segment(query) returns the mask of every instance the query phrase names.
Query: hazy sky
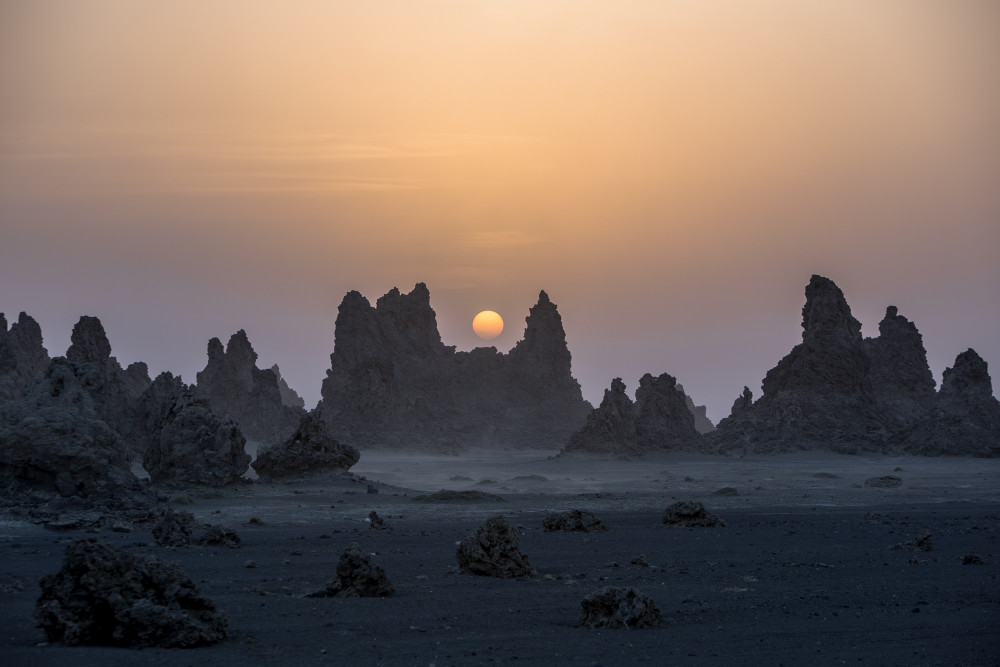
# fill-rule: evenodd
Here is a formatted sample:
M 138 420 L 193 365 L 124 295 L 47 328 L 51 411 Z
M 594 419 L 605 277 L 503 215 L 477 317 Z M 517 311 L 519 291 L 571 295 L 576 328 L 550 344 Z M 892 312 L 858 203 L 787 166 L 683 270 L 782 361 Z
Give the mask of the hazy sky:
M 147 360 L 153 373 L 172 369 L 190 382 L 205 363 L 206 340 L 245 328 L 265 367 L 278 362 L 291 385 L 313 404 L 330 361 L 337 305 L 348 290 L 358 289 L 373 301 L 391 288 L 427 282 L 444 342 L 466 350 L 478 344 L 470 325 L 478 310 L 495 309 L 508 323 L 496 346 L 506 351 L 520 338 L 528 309 L 544 288 L 562 312 L 577 377 L 593 403 L 616 375 L 633 391 L 642 372 L 672 373 L 717 422 L 746 384 L 758 394 L 761 378 L 799 339 L 804 286 L 815 272 L 839 283 L 867 335 L 875 335 L 886 305 L 895 305 L 921 329 L 935 377 L 970 345 L 980 352 L 1000 379 L 1000 3 L 990 0 L 615 0 L 392 1 L 270 0 L 0 0 L 0 308 L 11 320 L 23 309 L 41 322 L 50 354 L 64 354 L 72 325 L 84 313 L 102 318 L 119 361 Z

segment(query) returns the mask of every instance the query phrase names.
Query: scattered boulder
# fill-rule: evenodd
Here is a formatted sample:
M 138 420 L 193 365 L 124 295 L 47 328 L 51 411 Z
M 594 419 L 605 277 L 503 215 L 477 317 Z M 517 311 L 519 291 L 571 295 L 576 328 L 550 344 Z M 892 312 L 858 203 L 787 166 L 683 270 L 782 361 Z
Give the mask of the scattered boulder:
M 478 528 L 477 532 L 461 541 L 457 551 L 457 557 L 460 571 L 467 574 L 505 578 L 532 577 L 538 573 L 519 548 L 520 540 L 517 531 L 504 517 L 498 515 L 490 518 Z
M 652 599 L 633 588 L 615 587 L 608 587 L 584 598 L 581 602 L 580 625 L 589 628 L 639 629 L 657 627 L 663 624 L 662 614 Z
M 663 525 L 686 527 L 725 527 L 725 522 L 712 512 L 706 509 L 702 503 L 694 501 L 681 501 L 667 507 L 662 518 Z
M 584 422 L 590 407 L 583 399 L 579 383 L 571 376 L 571 359 L 559 313 L 547 294 L 541 291 L 537 304 L 530 309 L 523 338 L 507 355 L 487 346 L 462 353 L 442 343 L 426 285 L 419 283 L 407 295 L 394 288 L 372 304 L 358 292 L 348 292 L 339 307 L 331 365 L 323 384 L 319 411 L 333 437 L 363 447 L 400 447 L 451 452 L 474 446 L 499 447 L 543 447 L 554 441 L 563 441 Z
M 208 524 L 203 526 L 201 532 L 195 536 L 193 543 L 204 546 L 214 546 L 230 548 L 239 548 L 242 544 L 241 539 L 236 531 L 222 526 Z
M 374 511 L 370 511 L 368 518 L 370 529 L 381 530 L 392 530 L 391 524 Z
M 890 547 L 890 550 L 905 550 L 925 552 L 929 552 L 933 550 L 933 538 L 931 534 L 925 534 L 910 541 L 903 543 L 899 543 Z
M 589 414 L 583 428 L 573 434 L 559 456 L 577 452 L 608 454 L 623 458 L 642 457 L 645 453 L 655 450 L 673 450 L 698 451 L 703 449 L 704 439 L 695 426 L 695 418 L 689 407 L 690 400 L 673 377 L 665 373 L 657 377 L 647 373 L 640 380 L 634 404 L 626 393 L 624 384 L 620 378 L 614 378 L 610 389 L 606 390 L 601 405 Z
M 962 565 L 985 565 L 985 561 L 980 556 L 976 554 L 971 553 L 965 555 L 962 560 Z
M 152 535 L 157 544 L 161 546 L 185 546 L 191 543 L 195 519 L 192 513 L 181 511 L 175 512 L 172 508 L 168 508 L 156 525 L 152 529 Z
M 224 418 L 230 418 L 237 422 L 246 437 L 265 443 L 283 442 L 294 432 L 305 412 L 302 408 L 287 404 L 283 401 L 280 377 L 273 369 L 262 370 L 256 367 L 257 356 L 245 332 L 241 329 L 231 336 L 225 350 L 217 337 L 208 342 L 208 361 L 206 367 L 196 375 L 197 393 L 207 398 L 212 410 Z M 289 388 L 285 393 L 291 401 L 294 394 Z
M 295 432 L 283 443 L 260 451 L 251 465 L 263 480 L 285 477 L 298 474 L 323 471 L 346 471 L 360 460 L 360 452 L 354 447 L 340 442 L 330 435 L 322 418 L 314 411 L 304 416 Z
M 577 509 L 567 511 L 548 515 L 543 521 L 543 528 L 549 532 L 561 531 L 574 532 L 585 532 L 604 531 L 610 529 L 591 512 Z
M 385 597 L 394 594 L 394 588 L 389 581 L 383 568 L 371 562 L 369 554 L 363 551 L 357 543 L 352 543 L 342 554 L 336 569 L 336 579 L 327 584 L 325 588 L 308 595 L 308 597 Z
M 902 485 L 902 479 L 899 477 L 891 475 L 885 475 L 887 476 L 874 477 L 864 480 L 864 487 L 873 488 L 896 488 Z
M 185 648 L 217 643 L 226 638 L 228 626 L 225 616 L 217 610 L 213 602 L 202 596 L 196 586 L 178 566 L 151 556 L 136 556 L 94 539 L 74 541 L 67 548 L 64 563 L 58 574 L 44 576 L 40 582 L 42 593 L 35 606 L 34 622 L 44 630 L 49 641 L 71 645 L 98 645 L 144 647 Z

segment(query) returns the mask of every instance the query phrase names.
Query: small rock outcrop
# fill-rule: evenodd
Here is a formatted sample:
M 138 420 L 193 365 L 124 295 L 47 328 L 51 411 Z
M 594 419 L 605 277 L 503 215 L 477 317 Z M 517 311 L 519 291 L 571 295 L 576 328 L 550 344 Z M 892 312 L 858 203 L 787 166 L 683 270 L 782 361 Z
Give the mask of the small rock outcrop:
M 209 408 L 207 400 L 195 394 L 191 388 L 185 388 L 167 411 L 158 430 L 143 458 L 143 465 L 154 483 L 172 486 L 194 484 L 218 487 L 234 483 L 249 469 L 250 457 L 245 451 L 246 440 L 233 420 L 222 420 Z
M 609 587 L 585 597 L 581 602 L 580 626 L 591 628 L 636 629 L 657 627 L 663 624 L 662 614 L 652 599 L 633 588 L 615 587 Z
M 42 377 L 50 362 L 47 350 L 43 347 L 42 332 L 37 322 L 25 313 L 21 312 L 17 321 L 12 324 L 8 331 L 8 324 L 4 314 L 0 312 L 0 402 L 20 399 L 36 380 Z
M 312 472 L 329 471 L 346 471 L 360 460 L 360 454 L 356 448 L 341 443 L 329 435 L 325 423 L 315 411 L 305 415 L 294 433 L 283 443 L 260 451 L 251 465 L 261 478 L 265 480 Z
M 217 337 L 208 342 L 208 361 L 206 367 L 196 375 L 198 393 L 207 399 L 213 411 L 222 417 L 233 419 L 247 438 L 264 443 L 283 442 L 294 432 L 304 413 L 302 409 L 286 405 L 283 400 L 278 375 L 271 369 L 261 370 L 256 367 L 257 355 L 243 329 L 231 336 L 225 350 Z
M 685 527 L 724 527 L 725 523 L 716 514 L 705 508 L 702 503 L 694 501 L 680 501 L 667 507 L 662 518 L 662 525 Z
M 477 532 L 461 541 L 457 551 L 457 557 L 460 571 L 467 574 L 504 578 L 533 577 L 538 573 L 519 548 L 520 540 L 516 529 L 503 517 L 498 515 L 490 518 L 478 528 Z
M 874 477 L 866 479 L 864 483 L 864 487 L 873 488 L 899 488 L 902 484 L 902 480 L 899 476 L 887 475 L 886 476 Z
M 377 300 L 374 307 L 358 292 L 347 293 L 339 307 L 331 365 L 322 387 L 322 400 L 318 408 L 332 436 L 360 447 L 401 447 L 454 453 L 470 447 L 549 447 L 553 441 L 562 441 L 582 425 L 589 410 L 577 381 L 571 376 L 571 359 L 559 313 L 545 292 L 540 293 L 537 304 L 529 310 L 523 339 L 506 355 L 489 346 L 462 353 L 442 343 L 426 285 L 419 283 L 406 295 L 395 288 Z
M 574 509 L 568 511 L 547 515 L 543 521 L 543 526 L 546 532 L 564 531 L 569 532 L 586 532 L 605 531 L 610 528 L 591 512 L 583 510 Z
M 43 629 L 49 641 L 70 645 L 95 645 L 139 647 L 188 648 L 221 642 L 227 636 L 228 626 L 226 618 L 200 591 L 178 566 L 151 556 L 136 556 L 94 539 L 75 541 L 67 547 L 63 566 L 58 573 L 43 577 L 40 582 L 42 593 L 36 604 L 34 618 L 36 625 Z
M 638 458 L 653 450 L 701 451 L 706 443 L 695 427 L 695 417 L 689 407 L 692 403 L 671 375 L 664 373 L 657 377 L 647 373 L 640 380 L 635 403 L 631 401 L 620 378 L 614 378 L 610 389 L 606 391 L 601 405 L 590 413 L 583 428 L 572 435 L 559 456 L 579 452 L 606 454 L 624 458 Z
M 308 595 L 308 597 L 386 597 L 394 594 L 394 588 L 388 579 L 383 568 L 371 562 L 370 555 L 362 550 L 358 543 L 353 543 L 342 553 L 336 569 L 336 577 L 322 589 Z
M 109 425 L 97 416 L 89 384 L 94 378 L 91 367 L 74 363 L 61 356 L 51 361 L 42 379 L 38 380 L 22 399 L 5 403 L 0 408 L 0 481 L 13 500 L 22 499 L 32 494 L 73 500 L 83 505 L 123 509 L 135 509 L 149 505 L 156 499 L 131 471 L 125 443 Z

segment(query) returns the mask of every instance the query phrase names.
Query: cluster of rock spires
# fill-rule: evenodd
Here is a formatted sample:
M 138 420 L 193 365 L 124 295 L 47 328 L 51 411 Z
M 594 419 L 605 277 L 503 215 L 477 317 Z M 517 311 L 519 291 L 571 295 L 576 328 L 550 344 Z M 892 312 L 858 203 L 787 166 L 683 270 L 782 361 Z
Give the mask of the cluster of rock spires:
M 453 452 L 476 446 L 507 447 L 551 447 L 553 442 L 562 442 L 583 423 L 590 408 L 571 372 L 571 360 L 560 315 L 544 290 L 528 315 L 523 339 L 506 355 L 489 346 L 462 353 L 442 343 L 426 285 L 420 283 L 407 295 L 395 288 L 377 300 L 375 307 L 356 290 L 347 294 L 340 305 L 335 329 L 335 347 L 322 389 L 322 400 L 318 409 L 333 436 L 358 446 L 414 446 Z
M 769 453 L 821 448 L 848 453 L 863 451 L 900 454 L 1000 456 L 1000 404 L 994 396 L 986 362 L 972 349 L 958 355 L 954 366 L 945 371 L 940 391 L 936 391 L 921 336 L 915 325 L 889 306 L 879 328 L 879 337 L 864 339 L 840 288 L 827 278 L 813 275 L 806 289 L 806 301 L 803 311 L 803 340 L 763 378 L 763 396 L 755 402 L 749 388 L 736 400 L 731 413 L 709 437 L 715 448 L 724 453 Z

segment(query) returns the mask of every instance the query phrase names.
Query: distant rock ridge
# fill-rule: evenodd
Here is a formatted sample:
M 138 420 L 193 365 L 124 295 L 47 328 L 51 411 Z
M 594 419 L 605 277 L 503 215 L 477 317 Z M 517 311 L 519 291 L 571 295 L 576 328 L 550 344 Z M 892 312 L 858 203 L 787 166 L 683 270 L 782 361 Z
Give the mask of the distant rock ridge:
M 278 365 L 274 364 L 270 369 L 275 375 L 277 379 L 280 397 L 283 405 L 296 408 L 305 408 L 305 402 L 288 384 L 282 377 Z
M 860 323 L 854 318 L 840 288 L 829 279 L 814 274 L 806 288 L 803 312 L 803 340 L 763 378 L 763 396 L 755 402 L 748 387 L 708 439 L 726 453 L 769 453 L 811 449 L 828 449 L 848 453 L 863 451 L 890 453 L 1000 455 L 1000 405 L 993 396 L 985 362 L 972 350 L 958 356 L 955 370 L 946 371 L 941 391 L 936 393 L 922 340 L 916 326 L 889 306 L 879 328 L 879 337 L 862 339 Z
M 290 437 L 305 414 L 303 409 L 286 405 L 282 398 L 279 376 L 271 369 L 262 370 L 256 367 L 257 356 L 245 332 L 241 329 L 231 336 L 225 350 L 217 337 L 208 342 L 208 361 L 206 367 L 196 375 L 198 393 L 207 399 L 213 411 L 223 418 L 228 417 L 236 421 L 247 438 L 269 444 L 281 442 Z
M 695 416 L 689 406 L 693 404 L 674 377 L 664 373 L 657 377 L 647 373 L 641 379 L 634 404 L 626 393 L 626 387 L 620 378 L 614 378 L 600 406 L 591 411 L 584 426 L 572 435 L 559 457 L 574 453 L 594 453 L 626 458 L 639 458 L 652 451 L 661 450 L 702 451 L 705 447 L 705 440 L 695 427 Z
M 695 405 L 694 401 L 685 391 L 683 386 L 679 382 L 676 387 L 679 391 L 684 393 L 687 407 L 694 417 L 696 430 L 700 433 L 705 434 L 715 430 L 715 426 L 707 415 L 707 406 L 702 405 L 700 406 Z
M 42 332 L 37 322 L 25 313 L 21 311 L 17 321 L 12 324 L 8 331 L 8 324 L 4 314 L 0 312 L 0 401 L 10 400 L 20 398 L 36 380 L 42 377 L 49 365 L 49 354 L 43 346 Z
M 401 447 L 453 452 L 473 447 L 552 447 L 554 442 L 561 442 L 582 425 L 590 408 L 571 372 L 571 358 L 559 312 L 544 290 L 527 316 L 524 338 L 506 355 L 489 346 L 462 353 L 442 343 L 426 285 L 419 282 L 408 295 L 394 288 L 376 301 L 375 307 L 357 291 L 348 292 L 339 307 L 331 365 L 323 384 L 319 411 L 333 437 L 359 447 Z

